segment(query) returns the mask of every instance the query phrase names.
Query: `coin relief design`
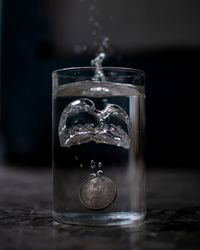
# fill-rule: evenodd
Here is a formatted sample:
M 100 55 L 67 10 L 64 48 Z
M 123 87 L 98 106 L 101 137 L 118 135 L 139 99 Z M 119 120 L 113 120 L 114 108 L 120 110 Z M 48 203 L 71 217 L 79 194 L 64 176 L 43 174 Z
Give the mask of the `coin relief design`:
M 103 177 L 97 177 L 89 179 L 83 182 L 83 183 L 80 188 L 80 190 L 79 197 L 82 204 L 86 207 L 93 210 L 98 210 L 103 209 L 107 207 L 112 204 L 115 199 L 116 195 L 116 187 L 112 180 L 108 179 L 110 178 L 105 177 L 101 176 Z

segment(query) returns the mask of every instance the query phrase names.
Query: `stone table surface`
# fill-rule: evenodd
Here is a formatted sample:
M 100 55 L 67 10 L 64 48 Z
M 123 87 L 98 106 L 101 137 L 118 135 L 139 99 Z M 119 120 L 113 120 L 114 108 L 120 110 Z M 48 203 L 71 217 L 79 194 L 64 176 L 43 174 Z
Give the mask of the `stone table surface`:
M 99 250 L 103 249 L 118 250 L 151 250 L 155 249 L 164 250 L 178 249 L 185 250 L 200 249 L 200 171 L 195 170 L 169 169 L 164 168 L 151 169 L 147 171 L 147 204 L 148 208 L 146 220 L 142 225 L 135 227 L 131 226 L 121 227 L 96 227 L 76 226 L 56 227 L 52 225 L 51 209 L 52 197 L 52 186 L 51 169 L 36 168 L 36 169 L 2 166 L 0 166 L 0 250 L 28 250 L 36 249 L 41 250 L 45 249 L 72 250 Z

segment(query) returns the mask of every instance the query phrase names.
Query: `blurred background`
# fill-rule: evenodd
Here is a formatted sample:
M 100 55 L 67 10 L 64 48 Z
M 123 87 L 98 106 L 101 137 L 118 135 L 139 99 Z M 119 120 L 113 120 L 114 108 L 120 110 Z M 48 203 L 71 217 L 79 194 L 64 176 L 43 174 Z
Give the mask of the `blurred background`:
M 32 1 L 20 0 L 0 0 L 0 133 L 0 154 L 1 162 L 18 165 L 51 166 L 51 72 L 56 69 L 64 67 L 81 66 L 88 66 L 97 53 L 103 39 L 109 38 L 107 50 L 107 58 L 103 66 L 117 66 L 137 68 L 146 71 L 146 159 L 148 167 L 163 166 L 194 168 L 199 166 L 199 135 L 200 125 L 198 117 L 199 113 L 200 87 L 199 73 L 200 39 L 200 0 L 170 0 L 166 1 L 154 0 L 118 0 L 36 0 Z

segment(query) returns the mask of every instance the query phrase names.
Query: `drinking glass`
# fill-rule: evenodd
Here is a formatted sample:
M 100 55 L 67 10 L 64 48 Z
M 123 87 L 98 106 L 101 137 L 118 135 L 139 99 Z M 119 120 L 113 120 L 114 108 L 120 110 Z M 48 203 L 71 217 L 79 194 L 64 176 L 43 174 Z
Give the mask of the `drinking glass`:
M 68 68 L 56 70 L 52 73 L 53 83 L 52 113 L 53 147 L 53 219 L 59 223 L 90 225 L 119 225 L 135 223 L 144 219 L 146 209 L 145 206 L 145 182 L 144 159 L 144 119 L 145 115 L 144 104 L 144 72 L 140 70 L 128 68 L 106 67 L 101 68 L 101 78 L 95 77 L 97 68 L 93 67 L 81 67 L 79 68 Z

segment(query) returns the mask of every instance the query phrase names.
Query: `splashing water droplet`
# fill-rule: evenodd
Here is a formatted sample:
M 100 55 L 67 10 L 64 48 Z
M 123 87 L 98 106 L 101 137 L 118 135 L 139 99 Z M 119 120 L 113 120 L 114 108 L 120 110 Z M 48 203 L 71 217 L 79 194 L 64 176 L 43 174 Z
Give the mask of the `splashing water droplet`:
M 96 36 L 96 31 L 93 31 L 92 34 L 94 36 Z
M 90 168 L 93 169 L 95 169 L 96 165 L 96 162 L 93 160 L 91 160 L 90 164 Z
M 104 51 L 105 48 L 108 48 L 109 44 L 108 46 L 109 38 L 110 37 L 105 37 L 102 42 L 100 50 Z
M 89 7 L 89 11 L 92 12 L 94 11 L 96 7 L 94 6 L 96 5 L 92 5 Z
M 80 167 L 83 168 L 83 164 L 81 162 Z
M 89 17 L 88 20 L 88 21 L 92 23 L 94 20 L 94 18 L 93 17 Z
M 83 45 L 83 51 L 86 51 L 87 49 L 87 45 Z
M 102 163 L 100 161 L 98 164 L 98 168 L 101 168 L 102 167 Z
M 97 172 L 97 176 L 102 176 L 103 175 L 103 171 L 102 170 L 98 170 Z
M 99 26 L 99 24 L 96 20 L 96 22 L 94 22 L 94 26 L 97 27 Z
M 101 80 L 99 81 L 105 80 L 104 77 L 105 79 L 102 69 L 102 63 L 106 56 L 105 53 L 102 52 L 98 54 L 96 58 L 91 61 L 91 65 L 95 67 L 96 67 L 95 74 L 93 78 L 91 79 L 97 81 Z
M 77 160 L 78 162 L 79 159 L 77 155 L 75 156 L 75 160 Z
M 95 178 L 96 177 L 96 173 L 92 173 L 90 174 L 89 175 L 90 178 Z
M 75 45 L 73 49 L 74 49 L 74 53 L 76 54 L 80 54 L 87 50 L 87 45 Z

